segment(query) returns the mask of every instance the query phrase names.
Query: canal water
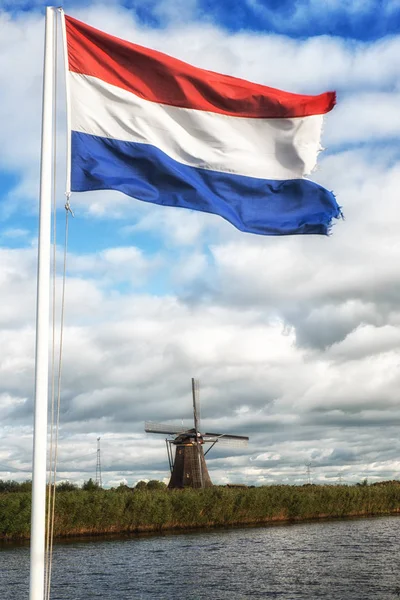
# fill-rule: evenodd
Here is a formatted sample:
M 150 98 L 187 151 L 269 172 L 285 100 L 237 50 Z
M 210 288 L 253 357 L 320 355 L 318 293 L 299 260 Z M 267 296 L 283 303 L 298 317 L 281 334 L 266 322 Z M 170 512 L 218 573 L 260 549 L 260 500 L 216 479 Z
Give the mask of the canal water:
M 288 524 L 267 527 L 205 531 L 192 533 L 110 539 L 95 539 L 64 542 L 55 544 L 52 595 L 52 600 L 134 600 L 237 600 L 251 599 L 308 600 L 318 599 L 341 600 L 400 600 L 400 517 L 377 518 Z M 29 549 L 27 545 L 4 545 L 0 546 L 0 600 L 23 600 L 28 598 L 29 560 Z

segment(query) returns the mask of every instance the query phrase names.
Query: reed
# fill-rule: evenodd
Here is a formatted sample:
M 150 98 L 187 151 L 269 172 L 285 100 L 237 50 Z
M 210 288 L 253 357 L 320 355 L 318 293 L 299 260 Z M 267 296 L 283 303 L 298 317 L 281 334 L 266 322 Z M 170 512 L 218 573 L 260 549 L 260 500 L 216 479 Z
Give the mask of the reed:
M 168 490 L 161 487 L 131 489 L 124 486 L 116 489 L 106 490 L 95 487 L 90 489 L 77 489 L 72 486 L 60 487 L 56 497 L 55 536 L 68 536 L 139 532 L 269 523 L 276 521 L 300 520 L 400 513 L 400 482 L 389 482 L 385 485 L 329 486 L 318 485 L 302 486 L 279 485 L 238 489 L 217 486 L 202 490 Z M 29 538 L 30 520 L 30 492 L 14 490 L 0 493 L 0 537 L 4 539 Z

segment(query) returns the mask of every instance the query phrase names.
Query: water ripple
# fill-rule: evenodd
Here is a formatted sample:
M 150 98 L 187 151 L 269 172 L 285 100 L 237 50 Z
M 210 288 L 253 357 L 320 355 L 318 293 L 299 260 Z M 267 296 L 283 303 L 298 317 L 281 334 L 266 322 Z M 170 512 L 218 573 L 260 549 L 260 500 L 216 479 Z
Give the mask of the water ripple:
M 400 517 L 381 518 L 309 523 L 258 528 L 235 529 L 162 536 L 70 541 L 56 544 L 54 558 L 52 600 L 84 600 L 98 598 L 104 600 L 174 600 L 178 597 L 196 600 L 243 600 L 251 599 L 306 600 L 322 599 L 331 600 L 400 600 L 400 579 L 396 569 L 400 561 Z M 0 600 L 14 600 L 27 597 L 29 574 L 29 548 L 25 545 L 16 546 L 2 545 L 0 549 Z

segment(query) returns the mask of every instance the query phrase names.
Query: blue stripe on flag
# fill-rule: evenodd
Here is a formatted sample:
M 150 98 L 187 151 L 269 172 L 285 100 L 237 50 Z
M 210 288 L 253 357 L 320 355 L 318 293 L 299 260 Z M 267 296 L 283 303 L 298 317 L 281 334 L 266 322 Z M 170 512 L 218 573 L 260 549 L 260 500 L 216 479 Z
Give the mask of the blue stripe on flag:
M 186 208 L 219 215 L 242 231 L 264 235 L 327 234 L 332 220 L 340 216 L 340 211 L 333 194 L 314 182 L 305 179 L 275 180 L 262 179 L 192 167 L 177 162 L 155 147 L 147 144 L 125 142 L 72 131 L 72 172 L 71 185 L 72 191 L 116 190 L 143 201 L 162 205 Z

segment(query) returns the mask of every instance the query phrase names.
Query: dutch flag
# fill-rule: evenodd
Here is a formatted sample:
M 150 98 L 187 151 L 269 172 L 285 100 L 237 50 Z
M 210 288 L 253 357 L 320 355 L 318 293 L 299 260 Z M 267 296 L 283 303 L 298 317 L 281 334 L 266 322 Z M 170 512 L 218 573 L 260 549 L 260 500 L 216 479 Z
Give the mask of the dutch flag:
M 327 234 L 333 218 L 341 216 L 333 193 L 303 177 L 313 171 L 319 150 L 323 116 L 335 105 L 335 94 L 330 92 L 315 96 L 293 94 L 195 67 L 159 52 L 130 43 L 104 33 L 66 15 L 65 20 L 68 57 L 68 82 L 71 119 L 71 191 L 116 190 L 140 200 L 161 205 L 181 207 L 220 215 L 242 231 L 267 235 L 306 234 Z

